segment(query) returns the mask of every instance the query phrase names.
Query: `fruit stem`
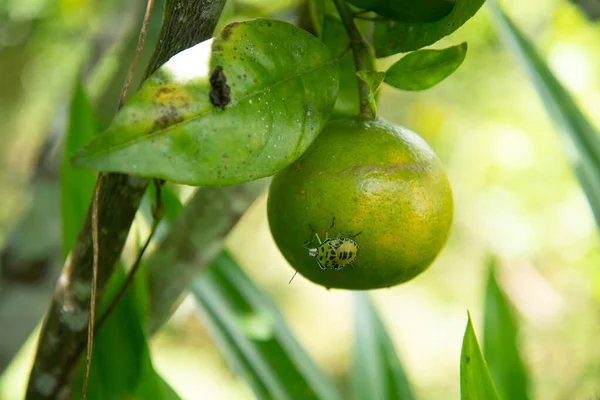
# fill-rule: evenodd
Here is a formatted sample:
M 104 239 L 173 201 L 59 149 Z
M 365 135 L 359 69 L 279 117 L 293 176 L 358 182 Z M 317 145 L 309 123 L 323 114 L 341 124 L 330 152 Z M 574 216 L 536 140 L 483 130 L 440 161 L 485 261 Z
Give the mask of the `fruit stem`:
M 345 0 L 333 0 L 348 34 L 351 44 L 356 71 L 368 71 L 366 59 L 369 52 L 369 47 L 367 43 L 354 22 L 354 18 L 353 13 Z M 360 115 L 372 118 L 375 118 L 369 104 L 370 91 L 367 83 L 357 77 L 359 91 Z

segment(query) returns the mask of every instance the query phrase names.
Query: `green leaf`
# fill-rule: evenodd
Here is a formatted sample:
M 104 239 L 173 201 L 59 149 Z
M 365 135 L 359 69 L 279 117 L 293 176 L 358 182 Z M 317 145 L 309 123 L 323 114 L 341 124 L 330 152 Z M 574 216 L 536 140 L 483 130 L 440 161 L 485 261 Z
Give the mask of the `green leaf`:
M 98 123 L 94 115 L 93 110 L 87 95 L 80 81 L 77 79 L 70 107 L 70 118 L 65 140 L 64 156 L 61 171 L 61 197 L 62 219 L 62 240 L 63 257 L 66 257 L 71 249 L 82 226 L 94 191 L 96 175 L 93 171 L 74 169 L 70 164 L 70 159 L 81 146 L 93 139 L 98 130 Z
M 134 292 L 144 289 L 145 271 L 142 267 L 137 271 L 135 280 L 125 293 L 104 324 L 95 335 L 87 398 L 91 400 L 102 399 L 102 400 L 134 398 L 145 399 L 166 399 L 170 400 L 178 398 L 171 388 L 159 377 L 153 369 L 143 322 L 146 316 L 142 314 L 145 306 L 137 300 L 141 297 Z M 98 317 L 103 314 L 125 280 L 125 271 L 119 266 L 111 279 L 102 303 L 97 312 Z M 82 357 L 79 367 L 76 387 L 73 393 L 73 399 L 80 399 L 86 357 Z
M 555 77 L 537 53 L 532 45 L 507 16 L 503 12 L 493 0 L 489 4 L 498 31 L 522 63 L 544 104 L 549 115 L 555 124 L 558 131 L 564 134 L 565 151 L 571 162 L 592 209 L 596 220 L 596 224 L 600 227 L 600 140 L 596 131 L 580 110 L 570 95 Z
M 414 91 L 424 90 L 432 87 L 443 80 L 457 70 L 464 60 L 466 55 L 467 47 L 467 42 L 441 50 L 419 50 L 408 54 L 395 63 L 386 71 L 385 80 L 386 83 L 398 89 Z
M 356 74 L 360 79 L 366 83 L 369 88 L 369 97 L 368 99 L 370 108 L 372 112 L 375 117 L 377 116 L 376 97 L 377 92 L 383 82 L 386 75 L 385 72 L 367 71 L 358 71 Z
M 486 294 L 483 349 L 492 376 L 501 398 L 506 399 L 526 399 L 530 398 L 528 390 L 528 378 L 526 370 L 520 356 L 517 340 L 517 322 L 509 303 L 495 278 L 496 261 L 492 259 L 489 264 L 489 273 Z
M 78 153 L 74 160 L 75 165 L 100 170 L 161 178 L 178 183 L 221 186 L 244 182 L 271 175 L 300 157 L 322 129 L 334 104 L 338 89 L 337 62 L 323 43 L 302 29 L 281 21 L 265 19 L 256 19 L 226 26 L 217 38 L 180 53 L 157 71 L 130 100 L 117 116 L 108 130 Z
M 455 5 L 450 13 L 438 21 L 425 23 L 382 21 L 376 23 L 374 34 L 373 43 L 377 57 L 386 57 L 397 53 L 413 51 L 432 44 L 455 31 L 473 16 L 483 4 L 485 0 L 457 0 Z
M 462 346 L 460 368 L 461 400 L 490 400 L 499 399 L 499 397 L 480 349 L 472 323 L 470 313 L 468 313 L 468 324 L 464 336 Z
M 384 400 L 410 400 L 414 398 L 410 385 L 391 340 L 381 320 L 366 294 L 355 292 L 353 294 L 355 309 L 355 353 L 352 374 L 352 380 L 353 398 L 357 399 Z
M 299 345 L 277 309 L 244 273 L 238 264 L 225 250 L 217 258 L 210 268 L 203 272 L 191 285 L 191 290 L 198 303 L 201 317 L 210 333 L 230 367 L 247 381 L 258 399 L 341 399 L 335 388 Z
M 413 0 L 348 0 L 348 2 L 362 9 L 373 11 L 380 15 L 397 21 L 418 22 L 431 22 L 439 20 L 451 12 L 456 0 L 421 0 L 417 1 Z

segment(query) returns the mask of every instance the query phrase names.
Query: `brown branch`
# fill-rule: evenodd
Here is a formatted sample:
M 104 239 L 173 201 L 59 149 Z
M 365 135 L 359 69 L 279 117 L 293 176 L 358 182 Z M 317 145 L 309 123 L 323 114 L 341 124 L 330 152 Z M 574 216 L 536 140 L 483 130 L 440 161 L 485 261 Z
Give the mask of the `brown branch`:
M 78 356 L 87 338 L 87 328 L 90 311 L 90 304 L 93 257 L 90 207 L 85 221 L 65 266 L 56 288 L 54 296 L 40 335 L 37 351 L 28 386 L 26 399 L 53 399 L 66 384 L 71 371 L 67 370 L 71 359 Z M 148 183 L 146 179 L 120 174 L 110 173 L 103 176 L 102 189 L 98 194 L 98 266 L 98 298 L 102 296 L 121 253 L 135 214 Z M 153 72 L 173 55 L 211 37 L 223 7 L 225 0 L 167 0 L 164 21 L 157 46 L 145 76 Z
M 159 244 L 156 249 L 145 261 L 149 280 L 150 302 L 149 330 L 152 335 L 165 323 L 177 306 L 192 279 L 199 271 L 208 266 L 219 253 L 223 245 L 225 238 L 251 204 L 252 204 L 267 185 L 267 179 L 256 181 L 230 187 L 199 188 L 190 200 L 165 237 Z

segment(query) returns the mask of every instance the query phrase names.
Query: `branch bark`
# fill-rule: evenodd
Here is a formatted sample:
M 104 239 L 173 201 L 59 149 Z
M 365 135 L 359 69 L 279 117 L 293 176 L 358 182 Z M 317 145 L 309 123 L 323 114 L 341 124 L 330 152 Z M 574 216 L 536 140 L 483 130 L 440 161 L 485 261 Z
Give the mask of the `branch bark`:
M 193 277 L 210 264 L 223 248 L 225 238 L 248 208 L 266 187 L 268 178 L 230 187 L 209 187 L 199 188 L 169 230 L 167 235 L 145 262 L 149 281 L 149 329 L 150 335 L 154 334 L 167 320 L 179 304 Z
M 90 311 L 91 281 L 93 260 L 90 206 L 84 225 L 72 250 L 56 287 L 54 296 L 40 335 L 37 351 L 28 386 L 26 399 L 55 399 L 69 375 L 68 365 L 87 338 L 87 328 Z M 144 192 L 148 184 L 148 179 L 112 173 L 104 176 L 99 194 L 98 205 L 99 272 L 98 277 L 98 297 L 101 298 L 110 277 L 120 256 L 132 222 Z M 211 37 L 226 0 L 166 0 L 164 20 L 157 46 L 146 71 L 146 77 L 153 72 L 173 55 Z

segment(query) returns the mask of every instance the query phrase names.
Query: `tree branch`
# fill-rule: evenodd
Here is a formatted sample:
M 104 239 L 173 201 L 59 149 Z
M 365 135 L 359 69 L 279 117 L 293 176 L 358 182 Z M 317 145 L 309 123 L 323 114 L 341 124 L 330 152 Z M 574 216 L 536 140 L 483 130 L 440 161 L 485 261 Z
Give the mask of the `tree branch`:
M 87 338 L 86 328 L 88 324 L 93 258 L 91 228 L 91 208 L 89 208 L 85 222 L 65 266 L 55 290 L 55 294 L 40 335 L 38 347 L 27 390 L 27 399 L 47 399 L 56 398 L 58 392 L 65 384 L 70 371 L 65 371 L 69 362 L 77 353 Z M 133 219 L 148 183 L 147 179 L 111 173 L 103 176 L 102 189 L 99 193 L 98 226 L 99 256 L 98 297 L 101 297 L 119 259 Z M 153 72 L 173 55 L 211 37 L 226 0 L 166 0 L 164 21 L 157 47 L 147 69 L 146 76 Z
M 349 6 L 345 0 L 334 0 L 335 5 L 345 27 L 349 37 L 354 58 L 356 72 L 368 70 L 367 65 L 367 59 L 369 48 L 367 43 L 354 22 L 354 16 Z M 370 91 L 368 85 L 364 81 L 357 77 L 358 81 L 359 92 L 360 114 L 371 118 L 375 118 L 369 104 Z
M 225 238 L 248 208 L 265 188 L 268 179 L 256 181 L 229 187 L 199 188 L 171 227 L 167 235 L 145 262 L 148 274 L 150 307 L 149 326 L 150 334 L 154 334 L 168 319 L 177 306 L 193 277 L 212 262 L 222 249 Z

